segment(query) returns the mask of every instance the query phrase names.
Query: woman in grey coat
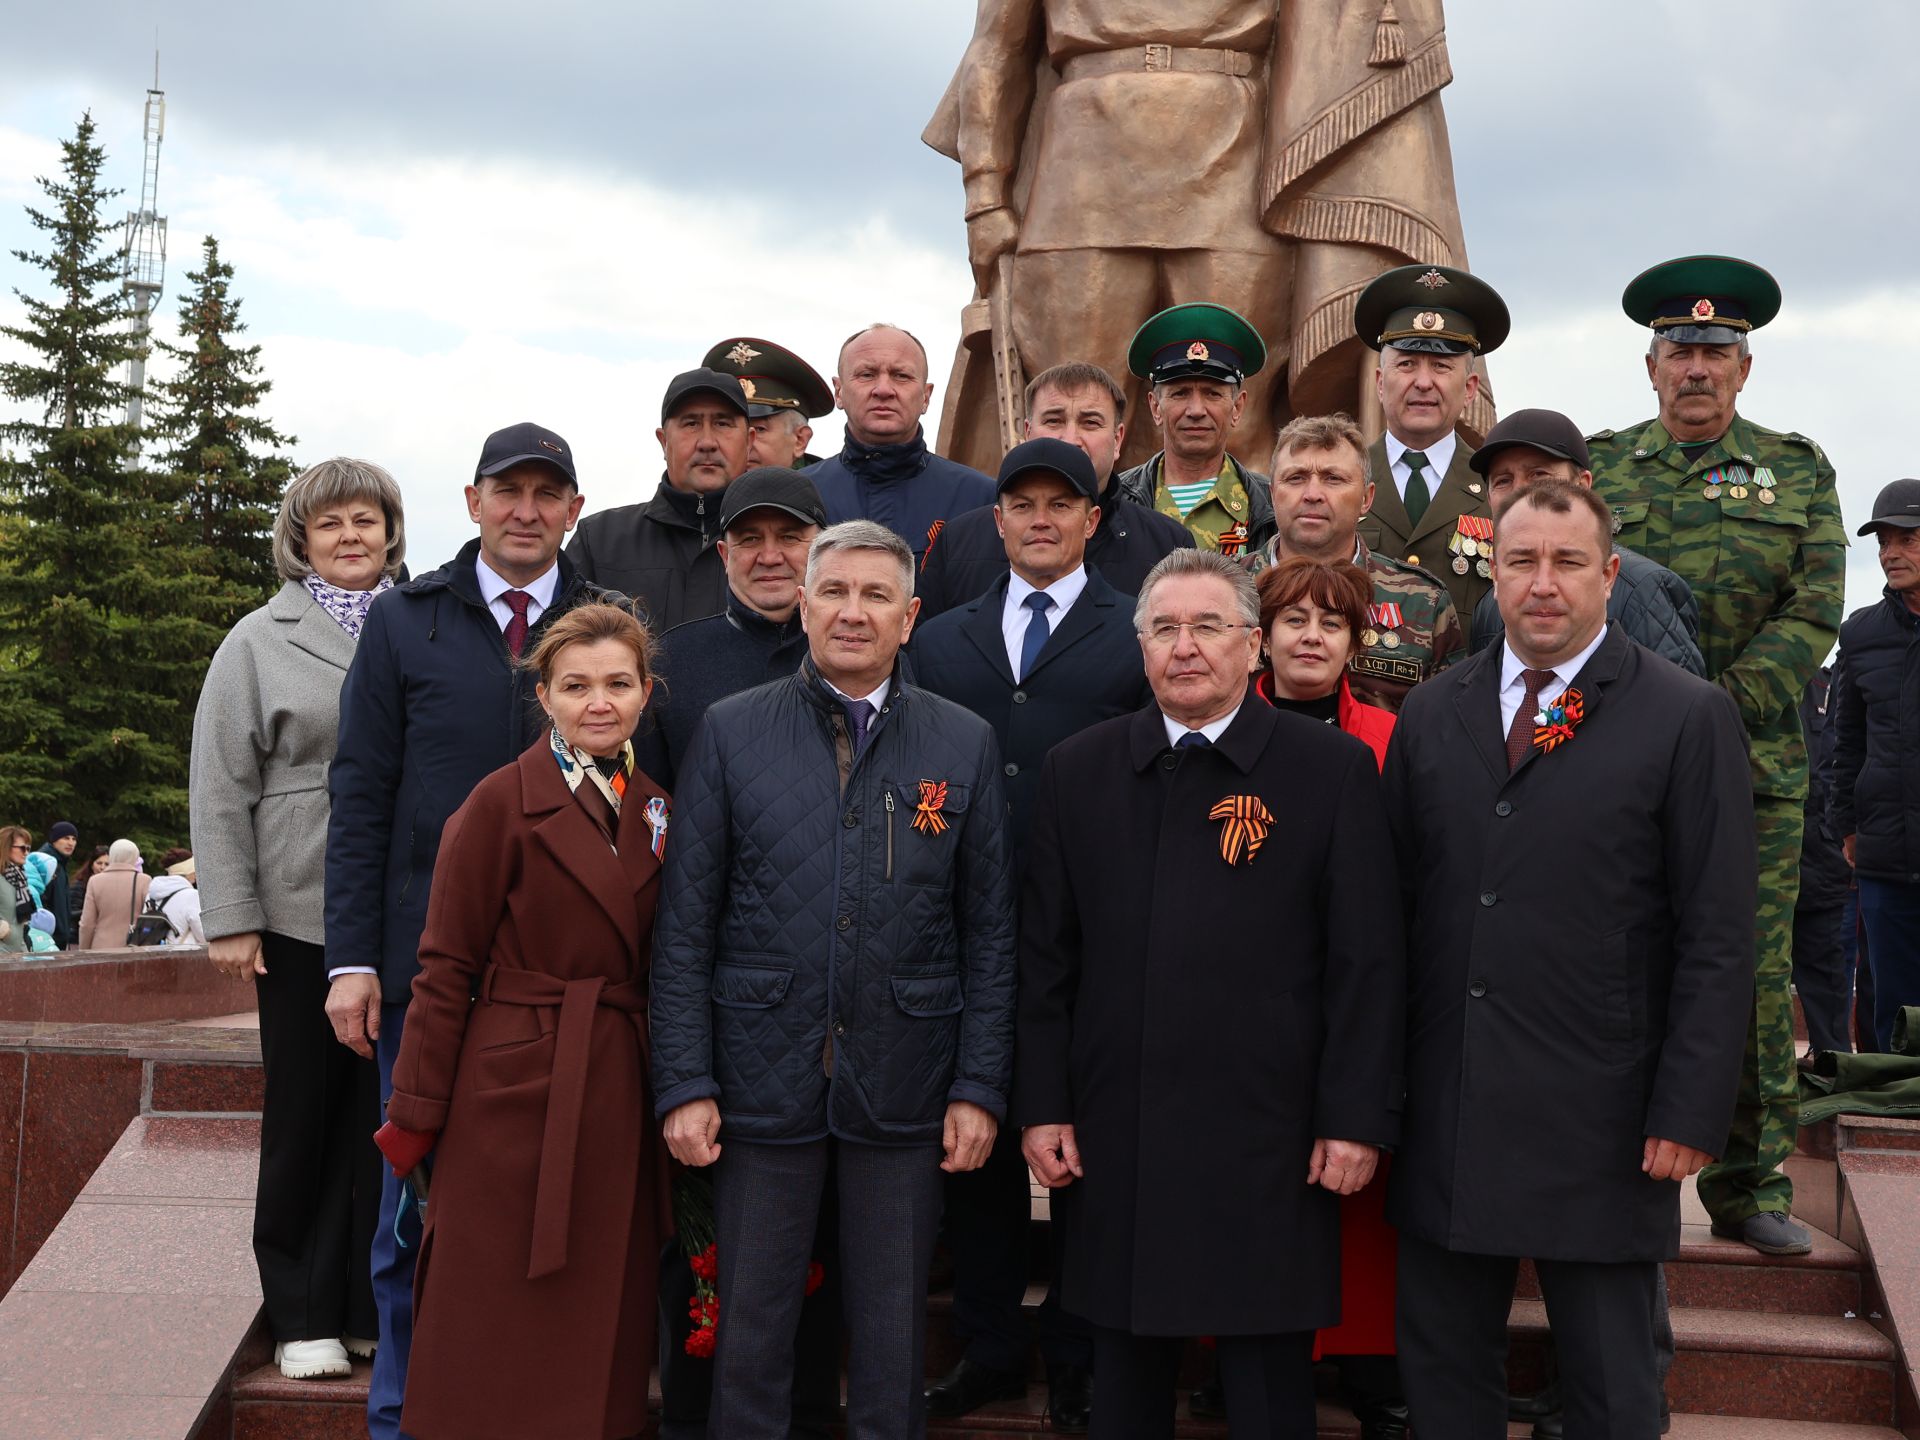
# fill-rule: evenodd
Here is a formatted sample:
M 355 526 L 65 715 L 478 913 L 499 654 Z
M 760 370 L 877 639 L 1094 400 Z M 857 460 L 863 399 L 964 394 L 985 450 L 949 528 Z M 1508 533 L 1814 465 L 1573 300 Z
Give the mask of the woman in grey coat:
M 283 586 L 265 605 L 239 620 L 212 660 L 196 713 L 191 758 L 191 812 L 205 931 L 214 965 L 255 984 L 265 1082 L 253 1243 L 279 1368 L 291 1379 L 350 1373 L 349 1353 L 371 1355 L 376 1335 L 369 1254 L 379 1189 L 378 1157 L 370 1137 L 379 1120 L 375 1066 L 336 1042 L 324 1011 L 327 988 L 322 889 L 329 804 L 326 775 L 335 751 L 339 692 L 369 608 L 403 566 L 404 530 L 400 489 L 387 471 L 363 461 L 335 458 L 308 469 L 289 486 L 273 529 L 273 550 Z

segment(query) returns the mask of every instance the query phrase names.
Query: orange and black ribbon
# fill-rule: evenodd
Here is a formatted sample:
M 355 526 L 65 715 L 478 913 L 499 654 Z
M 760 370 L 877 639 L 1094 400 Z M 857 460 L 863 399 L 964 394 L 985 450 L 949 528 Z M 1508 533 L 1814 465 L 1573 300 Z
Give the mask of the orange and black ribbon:
M 941 813 L 947 798 L 947 783 L 922 780 L 919 784 L 919 799 L 911 826 L 917 831 L 933 835 L 942 834 L 948 827 Z
M 1210 818 L 1225 822 L 1220 836 L 1220 852 L 1229 865 L 1252 861 L 1263 843 L 1274 818 L 1258 797 L 1251 795 L 1236 795 L 1223 798 L 1210 810 Z
M 1577 688 L 1570 688 L 1544 709 L 1541 718 L 1537 719 L 1532 744 L 1545 754 L 1574 737 L 1576 727 L 1584 717 L 1583 697 Z

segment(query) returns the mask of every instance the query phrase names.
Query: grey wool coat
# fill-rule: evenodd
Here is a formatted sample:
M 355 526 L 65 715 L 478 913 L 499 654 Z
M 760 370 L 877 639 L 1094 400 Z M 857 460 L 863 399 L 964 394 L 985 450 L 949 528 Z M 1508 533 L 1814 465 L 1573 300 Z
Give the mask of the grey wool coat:
M 327 776 L 336 745 L 339 693 L 357 644 L 301 584 L 288 582 L 263 606 L 239 620 L 211 661 L 195 715 L 190 766 L 191 819 L 205 932 L 210 940 L 250 932 L 270 932 L 317 945 L 324 943 L 323 900 L 324 856 L 330 809 Z

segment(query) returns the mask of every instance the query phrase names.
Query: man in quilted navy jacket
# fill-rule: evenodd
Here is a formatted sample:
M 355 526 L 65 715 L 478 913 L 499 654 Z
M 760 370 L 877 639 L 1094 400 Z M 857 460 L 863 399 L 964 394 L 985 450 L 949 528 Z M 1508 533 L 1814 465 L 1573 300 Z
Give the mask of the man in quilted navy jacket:
M 884 526 L 856 520 L 825 529 L 812 544 L 800 605 L 810 651 L 798 674 L 715 703 L 680 770 L 653 954 L 651 1029 L 656 1104 L 672 1154 L 688 1166 L 713 1165 L 721 1302 L 710 1430 L 717 1437 L 787 1434 L 794 1336 L 820 1199 L 832 1165 L 840 1208 L 842 1277 L 850 1338 L 847 1435 L 856 1440 L 923 1436 L 924 1289 L 939 1215 L 942 1174 L 977 1169 L 990 1151 L 1011 1082 L 1014 1004 L 1013 916 L 1000 759 L 990 726 L 967 710 L 902 682 L 895 661 L 916 617 L 911 549 Z

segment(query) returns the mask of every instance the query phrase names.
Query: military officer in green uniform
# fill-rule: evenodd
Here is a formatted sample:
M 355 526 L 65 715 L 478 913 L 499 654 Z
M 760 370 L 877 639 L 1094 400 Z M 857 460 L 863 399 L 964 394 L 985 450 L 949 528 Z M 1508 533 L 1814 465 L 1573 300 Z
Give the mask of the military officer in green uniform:
M 1796 1070 L 1790 993 L 1792 920 L 1797 891 L 1807 760 L 1796 704 L 1834 643 L 1843 607 L 1846 542 L 1833 468 L 1818 444 L 1802 435 L 1766 429 L 1736 413 L 1736 400 L 1751 368 L 1749 333 L 1774 319 L 1782 299 L 1769 273 L 1744 260 L 1696 255 L 1656 265 L 1627 285 L 1622 302 L 1627 315 L 1653 332 L 1645 364 L 1659 403 L 1658 419 L 1589 437 L 1595 490 L 1614 508 L 1619 542 L 1674 571 L 1690 585 L 1701 607 L 1699 642 L 1708 678 L 1725 688 L 1738 704 L 1751 745 L 1760 881 L 1756 1008 L 1728 1153 L 1699 1175 L 1698 1192 L 1716 1232 L 1773 1255 L 1806 1253 L 1811 1237 L 1790 1219 L 1792 1184 L 1780 1168 L 1797 1140 Z
M 1149 410 L 1163 442 L 1161 450 L 1140 465 L 1122 472 L 1117 479 L 1123 495 L 1185 524 L 1198 547 L 1237 557 L 1265 543 L 1274 528 L 1267 478 L 1228 453 L 1229 437 L 1241 420 L 1247 404 L 1246 379 L 1264 367 L 1267 349 L 1259 333 L 1240 315 L 1222 305 L 1191 303 L 1165 309 L 1144 322 L 1130 344 L 1128 360 L 1132 373 L 1149 381 Z
M 834 403 L 831 389 L 819 374 L 795 353 L 772 342 L 753 337 L 733 337 L 714 344 L 702 362 L 705 367 L 738 377 L 749 404 L 749 442 L 746 467 L 778 466 L 799 469 L 819 462 L 819 458 L 806 451 L 813 434 L 809 421 L 832 412 Z
M 1349 684 L 1354 697 L 1397 714 L 1408 690 L 1465 654 L 1465 632 L 1446 586 L 1428 571 L 1370 550 L 1358 533 L 1358 526 L 1374 501 L 1376 491 L 1361 430 L 1347 415 L 1296 417 L 1278 434 L 1274 451 L 1271 496 L 1277 531 L 1267 544 L 1248 552 L 1243 563 L 1254 574 L 1295 554 L 1323 561 L 1350 560 L 1367 574 L 1374 588 L 1366 627 L 1358 636 L 1349 663 Z
M 1455 429 L 1480 386 L 1473 359 L 1497 348 L 1509 334 L 1508 307 L 1490 285 L 1465 271 L 1446 266 L 1412 265 L 1388 270 L 1369 284 L 1356 300 L 1355 329 L 1361 340 L 1381 353 L 1375 379 L 1386 429 L 1367 457 L 1378 493 L 1359 534 L 1372 551 L 1420 567 L 1439 577 L 1449 590 L 1462 623 L 1470 628 L 1475 608 L 1491 587 L 1491 511 L 1484 481 L 1467 463 L 1473 452 Z

